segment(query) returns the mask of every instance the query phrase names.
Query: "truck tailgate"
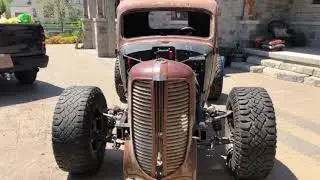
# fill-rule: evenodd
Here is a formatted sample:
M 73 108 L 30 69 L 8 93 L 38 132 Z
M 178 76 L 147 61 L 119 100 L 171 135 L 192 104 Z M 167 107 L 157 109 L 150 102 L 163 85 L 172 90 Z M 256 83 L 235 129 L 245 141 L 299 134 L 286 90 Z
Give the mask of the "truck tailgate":
M 36 55 L 45 54 L 45 48 L 43 45 L 44 36 L 42 30 L 42 26 L 40 25 L 28 24 L 0 24 L 0 54 L 9 54 L 13 57 L 18 56 L 29 56 Z

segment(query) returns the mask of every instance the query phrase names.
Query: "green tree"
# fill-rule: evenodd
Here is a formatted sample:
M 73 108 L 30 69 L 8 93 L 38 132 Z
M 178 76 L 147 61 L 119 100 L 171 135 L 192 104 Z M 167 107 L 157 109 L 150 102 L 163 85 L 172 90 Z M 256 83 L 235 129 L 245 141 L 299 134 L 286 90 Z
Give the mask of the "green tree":
M 82 10 L 78 8 L 76 4 L 76 0 L 38 0 L 38 2 L 42 7 L 43 12 L 43 16 L 47 18 L 57 18 L 61 24 L 61 28 L 63 32 L 63 22 L 65 18 L 73 19 L 74 20 L 79 18 L 82 14 Z
M 10 8 L 8 8 L 8 4 L 7 0 L 0 0 L 0 17 L 3 13 L 8 12 L 6 11 Z

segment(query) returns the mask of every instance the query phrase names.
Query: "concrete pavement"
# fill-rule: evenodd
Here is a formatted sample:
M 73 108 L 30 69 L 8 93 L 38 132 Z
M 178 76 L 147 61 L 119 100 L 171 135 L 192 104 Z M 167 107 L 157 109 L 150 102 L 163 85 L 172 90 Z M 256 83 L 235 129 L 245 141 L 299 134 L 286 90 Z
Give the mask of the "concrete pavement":
M 0 179 L 7 180 L 30 180 L 61 180 L 94 179 L 120 180 L 122 172 L 122 151 L 107 150 L 103 167 L 96 175 L 88 177 L 77 177 L 69 175 L 58 168 L 53 157 L 51 143 L 51 125 L 54 106 L 60 93 L 67 87 L 73 85 L 90 85 L 100 87 L 105 94 L 109 106 L 117 105 L 126 106 L 119 102 L 114 88 L 113 75 L 114 61 L 110 59 L 103 59 L 97 58 L 94 50 L 76 50 L 70 45 L 48 46 L 48 53 L 50 57 L 49 67 L 40 71 L 38 80 L 34 86 L 22 86 L 13 81 L 8 82 L 0 80 L 0 172 Z M 267 89 L 271 96 L 276 109 L 278 129 L 278 146 L 275 167 L 268 180 L 293 180 L 297 179 L 308 180 L 317 180 L 320 169 L 320 113 L 319 109 L 320 103 L 319 88 L 301 84 L 278 80 L 260 74 L 244 73 L 228 69 L 225 79 L 224 93 L 218 104 L 224 104 L 228 94 L 233 86 L 261 86 Z M 221 148 L 217 148 L 214 153 L 199 149 L 198 168 L 199 180 L 209 180 L 213 179 L 224 180 L 233 179 L 223 165 L 224 159 L 220 156 Z

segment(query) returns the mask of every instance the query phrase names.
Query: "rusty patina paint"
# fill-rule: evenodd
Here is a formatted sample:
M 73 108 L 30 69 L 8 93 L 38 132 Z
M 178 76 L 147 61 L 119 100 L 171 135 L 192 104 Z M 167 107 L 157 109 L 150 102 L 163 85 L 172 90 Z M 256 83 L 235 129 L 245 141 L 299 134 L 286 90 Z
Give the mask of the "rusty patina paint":
M 192 131 L 192 126 L 195 122 L 196 102 L 196 90 L 194 85 L 195 81 L 194 75 L 192 69 L 188 66 L 184 64 L 179 62 L 161 59 L 157 59 L 159 60 L 146 61 L 138 64 L 133 67 L 129 73 L 129 77 L 128 82 L 129 90 L 132 90 L 132 85 L 134 81 L 139 80 L 152 80 L 156 77 L 163 77 L 167 80 L 165 82 L 172 80 L 181 80 L 186 82 L 189 84 L 190 98 L 189 96 L 190 101 L 189 110 L 189 132 L 193 132 Z M 191 133 L 188 136 L 188 144 L 186 152 L 186 156 L 182 166 L 173 173 L 163 178 L 163 180 L 174 180 L 172 179 L 181 180 L 181 179 L 188 180 L 195 180 L 196 178 L 197 155 L 196 142 L 192 137 Z M 138 164 L 135 154 L 132 140 L 125 142 L 123 162 L 124 164 L 124 178 L 137 177 L 147 180 L 154 180 L 154 178 L 145 173 Z M 129 124 L 132 125 L 132 102 L 128 101 L 129 105 L 129 109 L 128 116 Z M 164 138 L 163 142 L 164 150 L 166 151 L 167 138 Z M 153 158 L 155 161 L 157 155 L 154 146 L 153 151 Z M 168 106 L 167 96 L 165 96 L 164 101 L 164 107 Z M 154 165 L 151 175 L 155 177 L 155 167 Z M 152 136 L 156 138 L 156 132 L 154 128 Z M 154 86 L 151 86 L 151 90 L 152 94 L 155 91 Z M 129 92 L 129 100 L 132 99 L 132 92 Z M 163 123 L 166 124 L 167 122 L 167 118 L 164 118 Z M 157 140 L 154 138 L 154 144 L 157 145 Z M 152 104 L 156 103 L 155 102 L 153 97 Z M 131 133 L 131 139 L 135 138 Z M 155 118 L 152 113 L 153 120 Z M 165 127 L 163 131 L 166 131 Z
M 155 0 L 125 0 L 120 3 L 117 10 L 119 15 L 124 13 L 124 12 L 137 10 L 140 9 L 149 9 L 170 8 L 185 8 L 198 9 L 202 9 L 210 13 L 215 14 L 216 12 L 216 1 L 214 0 L 163 0 L 159 1 Z
M 164 44 L 172 42 L 182 42 L 187 43 L 203 44 L 213 48 L 214 49 L 216 45 L 217 24 L 216 21 L 216 10 L 217 6 L 215 0 L 163 0 L 159 1 L 153 0 L 126 0 L 121 2 L 117 9 L 118 29 L 117 45 L 119 49 L 125 44 L 137 44 L 147 42 L 161 42 Z M 171 9 L 177 9 L 194 10 L 209 13 L 212 17 L 210 37 L 177 36 L 173 35 L 163 36 L 148 36 L 129 38 L 122 37 L 120 32 L 121 30 L 122 19 L 123 14 L 141 11 L 164 10 L 168 10 Z M 189 132 L 192 132 L 192 126 L 195 122 L 196 102 L 196 97 L 195 80 L 193 72 L 191 68 L 181 63 L 174 61 L 164 60 L 160 63 L 155 60 L 142 62 L 134 66 L 129 73 L 128 82 L 128 103 L 129 107 L 128 118 L 129 124 L 132 125 L 132 113 L 131 115 L 132 103 L 130 100 L 132 99 L 132 83 L 137 80 L 148 80 L 153 81 L 162 81 L 179 80 L 186 81 L 189 85 L 190 100 L 189 111 L 190 117 Z M 196 178 L 197 155 L 196 142 L 192 137 L 192 133 L 189 133 L 188 138 L 188 143 L 184 161 L 181 167 L 179 168 L 171 174 L 164 173 L 165 177 L 161 178 L 164 180 L 195 180 Z M 124 155 L 124 179 L 134 177 L 149 180 L 154 180 L 155 174 L 155 162 L 153 162 L 151 174 L 149 175 L 144 172 L 139 165 L 136 158 L 132 140 L 130 140 L 125 142 Z M 166 144 L 169 142 L 164 134 L 163 142 L 164 156 L 166 152 Z M 157 156 L 155 149 L 153 146 L 152 157 L 154 161 Z M 166 92 L 164 98 L 164 107 L 168 106 Z M 152 137 L 156 137 L 156 133 L 154 123 Z M 154 86 L 151 84 L 151 93 L 155 92 Z M 151 113 L 153 119 L 155 120 L 154 113 Z M 153 139 L 156 146 L 157 140 Z M 164 118 L 164 124 L 168 121 Z M 153 97 L 152 104 L 155 104 Z M 164 164 L 164 171 L 167 167 Z M 132 134 L 131 135 L 131 139 L 133 139 Z M 165 92 L 168 90 L 164 89 Z
M 212 24 L 212 29 L 213 27 L 215 33 L 211 33 L 209 37 L 205 38 L 201 37 L 183 36 L 184 37 L 174 35 L 168 36 L 149 36 L 130 38 L 127 39 L 121 36 L 119 32 L 118 33 L 117 47 L 118 49 L 127 43 L 134 43 L 158 41 L 169 42 L 181 41 L 186 42 L 191 42 L 205 44 L 209 46 L 215 47 L 216 31 L 217 29 L 216 20 L 217 5 L 215 0 L 174 0 L 176 1 L 168 0 L 163 0 L 159 1 L 153 0 L 139 0 L 141 1 L 133 0 L 125 0 L 120 3 L 117 9 L 118 28 L 122 27 L 121 26 L 121 19 L 122 15 L 127 13 L 132 12 L 143 10 L 150 10 L 169 9 L 173 8 L 174 9 L 192 9 L 201 10 L 206 12 L 214 17 Z M 122 31 L 119 28 L 118 31 Z

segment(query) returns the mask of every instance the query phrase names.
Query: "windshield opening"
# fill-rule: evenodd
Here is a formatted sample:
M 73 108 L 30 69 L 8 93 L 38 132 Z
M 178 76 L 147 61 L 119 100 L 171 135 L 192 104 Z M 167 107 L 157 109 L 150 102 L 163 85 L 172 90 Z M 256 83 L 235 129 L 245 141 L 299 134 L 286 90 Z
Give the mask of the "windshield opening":
M 191 11 L 179 11 L 176 10 L 172 11 L 160 11 L 138 12 L 128 14 L 123 17 L 123 22 L 122 35 L 126 38 L 131 38 L 145 36 L 152 36 L 159 35 L 163 36 L 172 35 L 193 36 L 200 37 L 210 37 L 210 32 L 211 16 L 203 12 Z

